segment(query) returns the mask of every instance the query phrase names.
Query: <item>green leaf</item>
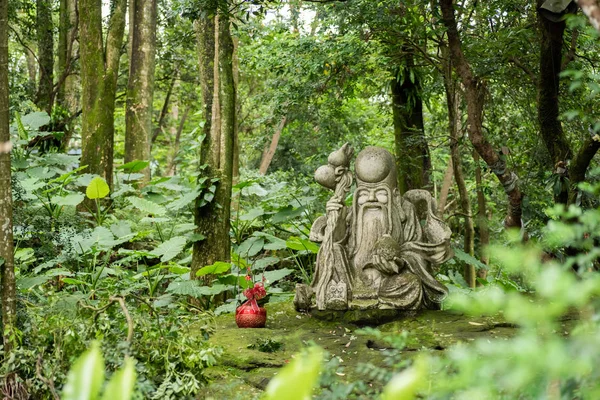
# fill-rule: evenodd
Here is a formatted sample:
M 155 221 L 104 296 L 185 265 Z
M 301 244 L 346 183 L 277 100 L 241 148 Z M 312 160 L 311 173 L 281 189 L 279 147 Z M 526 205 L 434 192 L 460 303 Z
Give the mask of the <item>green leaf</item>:
M 197 297 L 215 295 L 234 288 L 230 285 L 216 284 L 212 286 L 201 286 L 197 280 L 175 280 L 169 284 L 166 290 L 167 292 L 180 295 Z
M 305 207 L 303 206 L 296 208 L 290 205 L 289 205 L 279 210 L 272 218 L 271 221 L 276 224 L 277 223 L 283 222 L 287 220 L 301 216 L 305 211 Z
M 266 257 L 255 261 L 252 267 L 253 270 L 262 270 L 269 266 L 274 265 L 280 262 L 280 259 L 277 257 Z
M 63 282 L 69 284 L 81 284 L 86 286 L 90 286 L 91 285 L 87 282 L 80 280 L 66 277 L 62 279 Z
M 133 394 L 133 390 L 136 382 L 136 374 L 134 362 L 131 358 L 127 358 L 123 367 L 113 375 L 107 385 L 102 398 L 104 400 L 130 400 Z
M 246 213 L 241 215 L 240 215 L 239 219 L 243 221 L 251 221 L 264 215 L 265 215 L 265 211 L 262 207 L 259 207 L 252 209 Z
M 104 179 L 100 177 L 94 177 L 86 189 L 86 196 L 90 199 L 101 199 L 105 197 L 109 194 L 110 190 L 108 185 Z
M 318 380 L 320 370 L 323 359 L 323 353 L 321 349 L 317 347 L 310 347 L 304 355 L 295 357 L 293 361 L 281 370 L 269 383 L 265 391 L 265 400 L 306 400 L 311 399 L 312 391 Z
M 293 250 L 302 251 L 309 251 L 314 254 L 318 253 L 319 246 L 309 240 L 293 236 L 286 241 L 286 247 Z
M 147 167 L 149 165 L 149 161 L 135 160 L 120 166 L 116 168 L 118 169 L 122 169 L 130 173 L 135 173 L 140 171 Z
M 416 393 L 419 388 L 425 381 L 427 369 L 427 366 L 424 358 L 418 358 L 414 364 L 414 365 L 394 376 L 385 387 L 382 393 L 381 400 L 411 400 L 416 398 Z
M 99 348 L 99 343 L 95 341 L 91 343 L 91 348 L 78 358 L 72 367 L 68 374 L 66 383 L 63 392 L 63 400 L 94 400 L 98 398 L 98 395 L 104 381 L 104 375 L 105 375 L 103 358 Z
M 231 313 L 236 311 L 237 306 L 236 301 L 231 301 L 231 302 L 223 304 L 218 307 L 214 310 L 215 315 L 219 315 L 225 313 Z
M 263 249 L 264 243 L 264 239 L 259 237 L 251 236 L 239 245 L 237 252 L 240 255 L 246 257 L 252 257 L 259 253 Z
M 110 225 L 109 229 L 113 233 L 115 237 L 119 238 L 127 236 L 132 235 L 132 233 L 131 226 L 129 222 L 125 220 L 120 220 Z
M 262 232 L 256 232 L 252 235 L 255 236 L 263 237 L 269 241 L 269 243 L 265 244 L 264 249 L 269 250 L 279 250 L 284 249 L 288 246 L 286 246 L 286 241 L 275 236 Z
M 38 130 L 43 126 L 48 124 L 51 120 L 49 115 L 45 111 L 33 112 L 28 114 L 20 118 L 22 124 L 29 127 L 32 130 Z
M 128 197 L 127 200 L 136 208 L 145 213 L 150 214 L 156 216 L 162 216 L 166 214 L 166 210 L 164 207 L 153 202 L 142 198 L 134 197 Z
M 17 287 L 21 290 L 27 290 L 45 283 L 46 282 L 52 278 L 48 276 L 34 276 L 32 277 L 25 277 L 17 279 L 16 283 Z
M 64 196 L 56 196 L 52 197 L 51 202 L 57 205 L 64 206 L 75 206 L 79 204 L 84 200 L 85 196 L 80 193 L 71 193 Z
M 282 269 L 264 272 L 263 275 L 265 278 L 267 282 L 267 284 L 272 284 L 279 280 L 280 280 L 289 275 L 293 273 L 293 270 L 285 268 Z
M 474 266 L 477 269 L 482 269 L 487 270 L 488 266 L 476 258 L 470 255 L 459 248 L 453 248 L 455 256 L 458 260 L 462 261 L 467 264 Z
M 166 262 L 174 258 L 182 251 L 186 244 L 187 240 L 184 236 L 176 236 L 165 242 L 161 244 L 150 252 L 154 255 L 161 258 L 161 262 Z
M 226 272 L 231 268 L 231 264 L 227 262 L 215 262 L 214 264 L 206 266 L 197 271 L 196 276 L 213 275 L 217 275 L 222 274 Z
M 175 200 L 167 205 L 168 210 L 177 211 L 195 201 L 198 196 L 200 195 L 201 191 L 197 190 L 188 193 Z

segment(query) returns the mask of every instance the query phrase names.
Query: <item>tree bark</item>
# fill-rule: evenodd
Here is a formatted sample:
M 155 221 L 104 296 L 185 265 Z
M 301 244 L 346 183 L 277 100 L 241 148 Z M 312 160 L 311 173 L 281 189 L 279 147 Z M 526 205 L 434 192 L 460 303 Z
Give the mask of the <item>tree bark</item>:
M 451 185 L 452 184 L 453 172 L 452 157 L 448 161 L 448 165 L 445 172 L 440 193 L 438 204 L 438 211 L 439 215 L 443 217 Z
M 176 168 L 177 164 L 176 159 L 179 151 L 181 135 L 188 115 L 190 110 L 187 106 L 180 121 L 176 133 L 173 148 L 173 152 L 171 157 L 169 163 L 167 170 L 167 176 L 172 176 L 176 174 Z
M 554 22 L 547 19 L 538 11 L 537 16 L 538 25 L 541 36 L 540 45 L 540 70 L 538 84 L 538 100 L 537 104 L 538 120 L 541 136 L 550 156 L 553 166 L 566 165 L 567 161 L 572 158 L 572 152 L 563 130 L 559 115 L 559 92 L 560 74 L 562 65 L 563 45 L 563 37 L 566 26 L 565 21 Z M 566 204 L 568 197 L 568 185 L 564 185 L 563 190 L 555 198 L 555 202 Z M 538 10 L 545 0 L 537 0 Z
M 277 148 L 278 143 L 287 120 L 287 116 L 283 116 L 280 121 L 274 133 L 269 147 L 263 154 L 260 165 L 259 170 L 259 175 L 265 175 L 271 163 Z
M 38 90 L 36 98 L 36 104 L 40 109 L 45 110 L 50 116 L 53 104 L 53 82 L 54 52 L 52 12 L 52 0 L 36 0 L 36 21 L 39 67 L 39 77 Z
M 568 204 L 576 204 L 579 191 L 577 187 L 579 183 L 585 181 L 585 175 L 591 161 L 600 148 L 600 141 L 597 134 L 596 136 L 586 139 L 573 159 L 570 165 L 569 172 L 571 189 L 570 187 Z
M 152 135 L 150 142 L 150 151 L 153 145 L 161 131 L 164 124 L 166 115 L 167 115 L 170 102 L 172 94 L 177 78 L 177 73 L 174 73 L 170 82 L 160 114 Z
M 154 86 L 156 35 L 157 4 L 156 0 L 131 0 L 132 4 L 129 10 L 133 12 L 133 24 L 130 28 L 132 33 L 130 37 L 131 43 L 131 54 L 127 94 L 126 111 L 125 163 L 135 160 L 150 161 L 150 140 L 152 133 L 153 98 Z M 144 175 L 142 185 L 150 180 L 150 168 L 148 167 L 141 171 Z
M 577 4 L 581 7 L 585 15 L 589 18 L 590 22 L 594 28 L 600 32 L 600 4 L 595 0 L 576 0 Z
M 113 179 L 114 110 L 117 80 L 125 23 L 126 0 L 113 0 L 112 9 L 107 36 L 105 53 L 102 36 L 102 9 L 100 0 L 79 0 L 80 54 L 82 97 L 82 115 L 81 124 L 82 148 L 81 165 L 87 166 L 86 172 L 99 175 L 105 179 L 111 188 Z
M 476 187 L 478 204 L 478 211 L 476 223 L 479 235 L 480 260 L 487 265 L 489 264 L 489 258 L 484 248 L 490 244 L 490 236 L 487 216 L 485 192 L 484 194 L 483 188 L 481 170 L 479 162 L 479 155 L 474 150 L 473 155 L 475 166 Z M 481 269 L 477 271 L 478 278 L 487 279 L 487 269 Z
M 491 144 L 483 135 L 483 110 L 486 92 L 485 84 L 479 77 L 474 75 L 469 63 L 464 55 L 457 27 L 452 0 L 439 0 L 444 24 L 447 30 L 450 51 L 452 58 L 453 65 L 465 89 L 465 97 L 467 104 L 467 114 L 469 138 L 475 149 L 497 177 L 503 187 L 508 199 L 508 208 L 504 223 L 507 228 L 521 228 L 522 224 L 521 218 L 522 214 L 522 194 L 519 187 L 517 175 L 507 167 L 505 160 L 499 156 Z
M 460 123 L 460 105 L 457 90 L 457 84 L 454 80 L 452 72 L 452 66 L 450 58 L 446 57 L 444 69 L 444 84 L 446 95 L 448 114 L 450 141 L 450 151 L 455 181 L 458 189 L 460 200 L 460 206 L 464 220 L 464 250 L 466 254 L 474 255 L 474 236 L 475 236 L 471 205 L 463 173 L 459 147 Z M 474 265 L 465 264 L 463 272 L 463 276 L 469 287 L 474 288 L 476 284 L 476 274 Z M 443 51 L 448 56 L 448 49 Z
M 423 111 L 420 83 L 414 71 L 413 53 L 409 50 L 405 52 L 406 63 L 397 74 L 397 78 L 393 80 L 391 85 L 392 95 L 393 120 L 394 124 L 396 161 L 398 170 L 399 188 L 402 193 L 412 189 L 426 188 L 430 185 L 431 161 L 428 146 L 424 134 Z
M 13 238 L 11 172 L 9 117 L 8 50 L 8 2 L 3 0 L 0 4 L 0 275 L 0 283 L 2 310 L 3 340 L 5 355 L 13 349 L 14 333 L 16 318 L 16 290 L 14 266 L 14 247 Z
M 206 239 L 194 242 L 191 272 L 191 278 L 196 280 L 196 271 L 202 267 L 218 261 L 227 261 L 230 257 L 230 212 L 233 166 L 234 127 L 236 122 L 235 109 L 235 87 L 232 63 L 233 46 L 228 19 L 223 14 L 213 18 L 208 11 L 195 22 L 197 35 L 200 75 L 205 123 L 202 134 L 205 135 L 201 148 L 201 160 L 205 165 L 201 176 L 217 179 L 214 199 L 206 205 L 202 206 L 197 202 L 195 210 L 195 221 L 197 232 L 204 235 Z

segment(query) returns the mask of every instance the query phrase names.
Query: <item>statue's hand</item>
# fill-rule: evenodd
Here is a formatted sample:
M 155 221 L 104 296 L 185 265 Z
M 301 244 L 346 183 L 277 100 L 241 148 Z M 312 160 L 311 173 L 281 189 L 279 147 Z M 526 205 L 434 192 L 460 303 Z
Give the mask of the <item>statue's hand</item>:
M 343 209 L 344 205 L 335 200 L 331 200 L 327 202 L 326 206 L 326 210 L 327 212 L 334 211 L 339 211 L 342 207 Z
M 388 275 L 392 275 L 399 274 L 401 269 L 399 264 L 398 264 L 393 260 L 389 260 L 385 259 L 381 256 L 377 255 L 373 255 L 373 264 L 377 270 L 383 273 Z

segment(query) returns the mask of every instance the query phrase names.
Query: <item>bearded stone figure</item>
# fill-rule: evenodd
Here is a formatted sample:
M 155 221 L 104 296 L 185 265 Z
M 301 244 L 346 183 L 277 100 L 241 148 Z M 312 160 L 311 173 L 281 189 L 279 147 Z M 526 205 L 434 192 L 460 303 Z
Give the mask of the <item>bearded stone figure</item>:
M 447 294 L 447 288 L 434 278 L 436 266 L 453 256 L 449 244 L 451 232 L 445 223 L 436 216 L 436 202 L 426 190 L 409 190 L 401 197 L 397 187 L 397 175 L 394 157 L 386 150 L 379 147 L 367 147 L 359 153 L 355 161 L 356 186 L 351 207 L 346 206 L 344 201 L 352 183 L 352 174 L 349 169 L 352 150 L 347 144 L 330 155 L 326 166 L 319 167 L 314 176 L 317 182 L 335 192 L 334 196 L 327 202 L 326 215 L 318 218 L 311 228 L 311 240 L 322 243 L 317 258 L 314 279 L 310 287 L 298 287 L 295 301 L 297 309 L 309 309 L 312 295 L 316 297 L 316 309 L 323 310 L 369 309 L 375 308 L 408 310 L 429 309 L 439 309 L 441 302 Z

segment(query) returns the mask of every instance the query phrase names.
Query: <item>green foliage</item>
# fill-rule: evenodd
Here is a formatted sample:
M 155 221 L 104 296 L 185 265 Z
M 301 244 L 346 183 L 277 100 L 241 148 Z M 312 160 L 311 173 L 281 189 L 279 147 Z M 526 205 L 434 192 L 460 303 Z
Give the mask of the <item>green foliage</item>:
M 105 198 L 109 194 L 110 190 L 107 183 L 103 178 L 99 177 L 94 177 L 86 188 L 86 195 L 89 199 L 94 200 Z
M 295 359 L 278 373 L 269 383 L 265 391 L 265 399 L 272 400 L 279 399 L 302 400 L 310 399 L 313 386 L 317 383 L 323 357 L 322 349 L 316 347 L 310 347 L 305 354 L 301 355 Z
M 92 342 L 91 348 L 79 357 L 72 367 L 67 377 L 67 381 L 63 390 L 63 398 L 66 400 L 93 400 L 98 398 L 100 390 L 104 383 L 104 362 L 98 342 Z M 103 400 L 128 400 L 132 398 L 134 388 L 136 380 L 136 374 L 133 360 L 126 359 L 123 366 L 119 371 L 115 372 L 107 384 L 102 397 Z

